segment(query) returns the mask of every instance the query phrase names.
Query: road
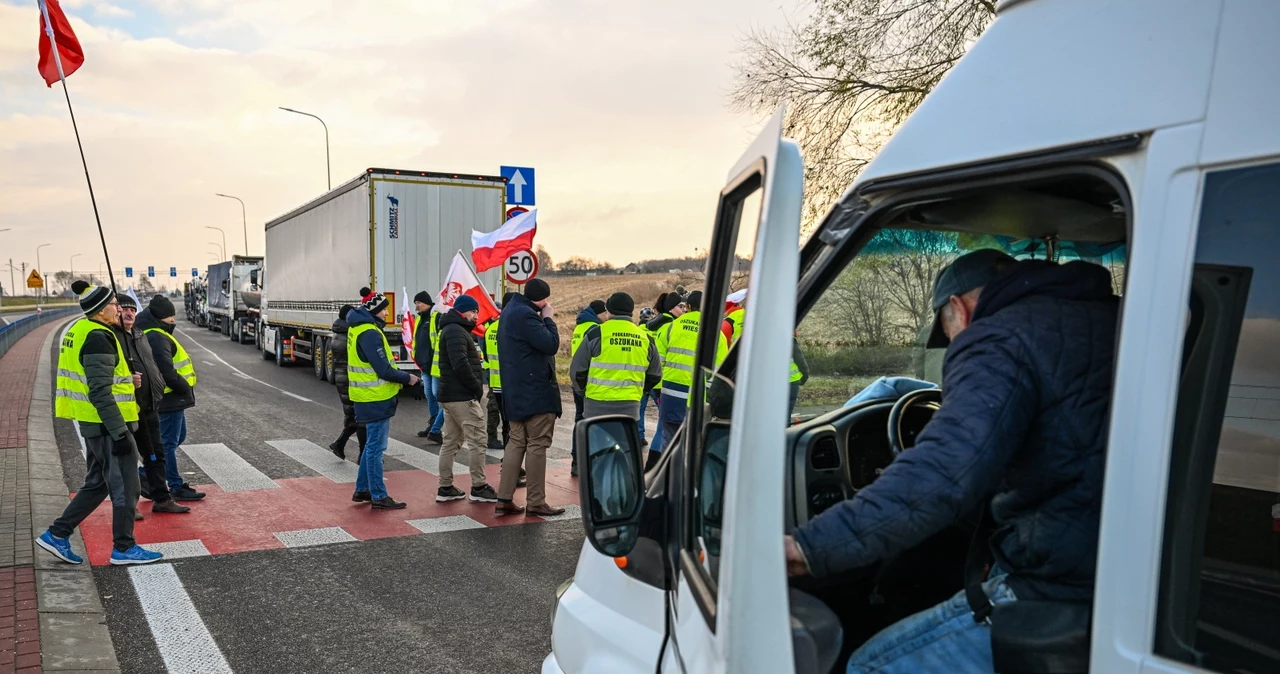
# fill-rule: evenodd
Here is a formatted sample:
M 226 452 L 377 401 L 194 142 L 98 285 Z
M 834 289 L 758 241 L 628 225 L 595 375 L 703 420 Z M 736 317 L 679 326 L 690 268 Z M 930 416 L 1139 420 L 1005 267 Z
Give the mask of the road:
M 250 347 L 179 320 L 177 336 L 195 360 L 198 375 L 197 406 L 187 412 L 189 435 L 178 459 L 186 480 L 210 494 L 186 515 L 151 514 L 147 500 L 139 506 L 147 518 L 136 526 L 138 542 L 167 552 L 167 563 L 130 569 L 105 566 L 111 545 L 109 509 L 104 506 L 81 527 L 123 672 L 536 672 L 549 647 L 549 615 L 556 586 L 571 575 L 582 544 L 575 482 L 568 474 L 571 418 L 560 421 L 549 461 L 548 502 L 573 506 L 555 521 L 521 516 L 494 518 L 492 504 L 434 503 L 437 456 L 415 433 L 427 424 L 426 402 L 402 395 L 386 463 L 389 492 L 410 505 L 402 511 L 376 511 L 350 501 L 356 467 L 354 437 L 345 462 L 325 450 L 340 428 L 341 412 L 335 388 L 314 378 L 309 363 L 281 369 Z M 72 424 L 58 419 L 55 430 L 69 485 L 80 486 L 84 474 L 80 443 Z M 468 489 L 467 470 L 456 464 L 457 486 Z M 486 473 L 496 486 L 499 470 L 492 455 Z

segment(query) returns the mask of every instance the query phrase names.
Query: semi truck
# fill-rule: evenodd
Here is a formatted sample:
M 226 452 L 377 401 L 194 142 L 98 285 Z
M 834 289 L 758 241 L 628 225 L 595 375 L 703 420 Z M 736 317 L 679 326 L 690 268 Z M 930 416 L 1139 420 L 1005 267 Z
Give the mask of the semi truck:
M 208 329 L 217 330 L 230 337 L 231 341 L 246 343 L 254 341 L 261 298 L 258 275 L 264 259 L 259 256 L 233 255 L 230 261 L 208 266 L 206 280 Z
M 439 293 L 453 257 L 459 251 L 469 252 L 471 231 L 491 232 L 501 226 L 505 218 L 505 181 L 497 176 L 372 168 L 296 209 L 266 223 L 266 258 L 261 280 L 264 300 L 255 338 L 264 358 L 284 367 L 298 361 L 311 362 L 317 379 L 334 381 L 329 346 L 332 325 L 344 304 L 359 305 L 361 288 L 367 287 L 388 295 L 391 311 L 385 331 L 399 369 L 417 370 L 403 342 L 398 318 L 407 298 L 422 290 Z M 489 293 L 501 293 L 500 270 L 494 269 L 477 274 Z

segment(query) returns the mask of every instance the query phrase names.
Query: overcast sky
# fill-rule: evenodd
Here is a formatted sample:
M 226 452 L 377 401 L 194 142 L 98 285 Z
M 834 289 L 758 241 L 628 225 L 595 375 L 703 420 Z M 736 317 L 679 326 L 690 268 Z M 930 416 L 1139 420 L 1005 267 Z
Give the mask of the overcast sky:
M 536 167 L 540 218 L 538 240 L 558 258 L 582 254 L 615 262 L 687 254 L 707 244 L 716 196 L 728 170 L 763 120 L 729 110 L 728 95 L 738 39 L 751 27 L 777 27 L 798 16 L 795 0 L 654 0 L 637 4 L 594 0 L 116 0 L 62 0 L 86 52 L 86 64 L 68 80 L 115 266 L 202 268 L 212 261 L 219 235 L 204 226 L 223 227 L 232 253 L 244 251 L 239 205 L 214 193 L 237 194 L 247 203 L 250 252 L 263 253 L 263 223 L 325 191 L 323 129 L 313 120 L 279 111 L 281 105 L 320 114 L 329 125 L 335 185 L 371 167 L 495 174 L 501 164 Z M 45 87 L 36 70 L 39 15 L 35 0 L 0 0 L 0 230 L 0 263 L 34 263 L 38 243 L 46 271 L 65 269 L 74 253 L 76 270 L 96 271 L 103 260 L 62 91 Z

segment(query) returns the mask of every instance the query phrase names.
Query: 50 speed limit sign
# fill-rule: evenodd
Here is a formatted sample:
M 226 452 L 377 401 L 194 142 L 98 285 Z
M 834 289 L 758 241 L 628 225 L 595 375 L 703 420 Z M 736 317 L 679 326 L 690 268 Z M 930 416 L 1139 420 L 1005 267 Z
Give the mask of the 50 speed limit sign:
M 531 251 L 524 250 L 513 254 L 505 262 L 504 267 L 506 278 L 514 284 L 523 284 L 536 276 L 538 272 L 538 259 Z

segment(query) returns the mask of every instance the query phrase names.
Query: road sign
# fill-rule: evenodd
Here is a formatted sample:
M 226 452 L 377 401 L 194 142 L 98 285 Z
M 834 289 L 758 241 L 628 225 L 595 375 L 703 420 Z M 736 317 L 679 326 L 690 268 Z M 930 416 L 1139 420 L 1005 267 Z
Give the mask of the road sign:
M 504 265 L 504 271 L 508 280 L 516 284 L 523 284 L 538 275 L 538 259 L 531 251 L 524 250 L 516 253 L 507 258 Z
M 193 267 L 191 271 L 191 275 L 194 279 L 194 277 L 198 277 L 198 269 Z
M 133 268 L 131 267 L 125 267 L 125 277 L 128 278 L 132 278 L 133 276 Z
M 31 289 L 37 289 L 44 288 L 44 281 L 36 269 L 32 269 L 27 278 L 27 287 Z
M 150 278 L 154 278 L 155 274 L 155 271 L 154 266 L 148 266 L 147 271 L 147 276 Z
M 535 205 L 535 173 L 534 168 L 501 166 L 500 174 L 507 182 L 507 190 L 506 201 L 508 205 Z
M 506 214 L 506 219 L 509 220 L 519 214 L 528 212 L 529 209 L 520 206 L 516 206 L 511 208 L 507 209 Z
M 169 270 L 169 273 L 170 277 L 177 277 L 177 268 L 172 266 L 171 266 Z

